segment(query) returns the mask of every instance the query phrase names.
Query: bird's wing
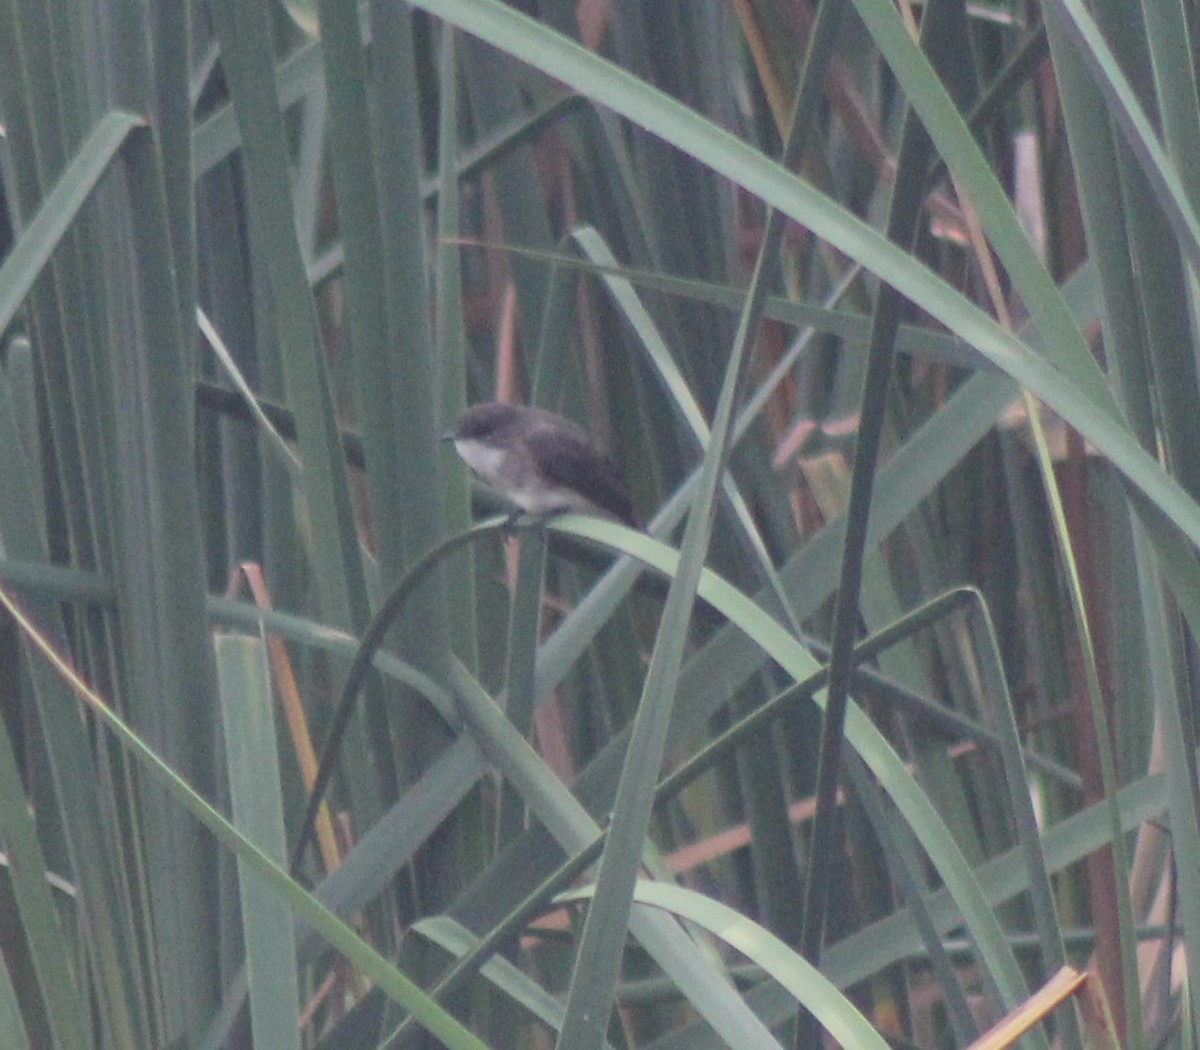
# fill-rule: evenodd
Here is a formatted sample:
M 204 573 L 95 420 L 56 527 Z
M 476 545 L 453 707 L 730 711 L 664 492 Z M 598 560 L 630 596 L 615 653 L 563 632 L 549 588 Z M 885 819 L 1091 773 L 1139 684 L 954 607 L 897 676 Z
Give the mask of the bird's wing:
M 609 458 L 585 440 L 568 433 L 538 428 L 526 436 L 526 443 L 541 473 L 552 483 L 573 488 L 594 504 L 632 527 L 637 527 L 629 494 L 619 473 Z

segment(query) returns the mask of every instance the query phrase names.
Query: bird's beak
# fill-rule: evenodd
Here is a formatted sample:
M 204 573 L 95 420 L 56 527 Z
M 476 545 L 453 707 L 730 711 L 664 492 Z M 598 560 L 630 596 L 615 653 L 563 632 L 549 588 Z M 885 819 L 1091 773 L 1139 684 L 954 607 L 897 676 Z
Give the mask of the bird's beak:
M 453 431 L 448 431 L 441 434 L 438 440 L 441 442 L 447 442 L 456 440 L 458 435 Z

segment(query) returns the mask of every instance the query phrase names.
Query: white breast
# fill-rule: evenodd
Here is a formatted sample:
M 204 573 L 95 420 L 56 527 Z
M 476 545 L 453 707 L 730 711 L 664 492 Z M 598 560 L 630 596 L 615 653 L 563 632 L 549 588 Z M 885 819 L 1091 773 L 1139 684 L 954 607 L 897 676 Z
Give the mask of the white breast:
M 568 489 L 548 484 L 532 465 L 524 463 L 506 451 L 471 439 L 457 439 L 454 443 L 457 452 L 470 469 L 484 482 L 528 513 L 536 515 L 565 510 L 597 513 L 594 505 L 582 496 Z

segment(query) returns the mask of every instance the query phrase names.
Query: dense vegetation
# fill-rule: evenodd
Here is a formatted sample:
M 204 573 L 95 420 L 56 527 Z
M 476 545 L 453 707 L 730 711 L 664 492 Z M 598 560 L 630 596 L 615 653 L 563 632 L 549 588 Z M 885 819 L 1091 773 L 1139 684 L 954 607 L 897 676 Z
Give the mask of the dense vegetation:
M 1195 731 L 1200 522 L 1200 97 L 1191 0 L 689 0 L 372 0 L 0 1 L 0 661 L 0 1031 L 11 1048 L 597 1047 L 966 1046 L 1007 1015 L 989 1046 L 1196 1046 L 1191 956 L 1200 954 L 1200 814 Z M 588 425 L 628 479 L 645 532 L 578 515 L 515 527 L 438 437 L 471 401 L 538 403 Z

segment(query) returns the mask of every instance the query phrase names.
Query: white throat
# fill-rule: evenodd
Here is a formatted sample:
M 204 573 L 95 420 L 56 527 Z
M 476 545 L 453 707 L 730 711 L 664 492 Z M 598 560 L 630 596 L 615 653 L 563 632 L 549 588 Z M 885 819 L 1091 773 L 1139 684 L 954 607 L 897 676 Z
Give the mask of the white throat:
M 455 439 L 454 444 L 457 452 L 470 469 L 490 485 L 498 485 L 503 474 L 503 465 L 508 455 L 506 451 L 472 439 Z

